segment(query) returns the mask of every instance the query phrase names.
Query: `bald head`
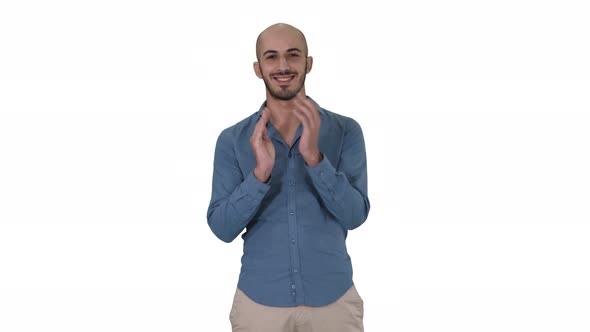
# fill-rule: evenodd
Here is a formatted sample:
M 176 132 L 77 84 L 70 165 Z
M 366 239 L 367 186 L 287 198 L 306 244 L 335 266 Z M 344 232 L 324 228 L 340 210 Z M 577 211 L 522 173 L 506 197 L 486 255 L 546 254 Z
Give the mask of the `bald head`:
M 256 41 L 256 56 L 259 61 L 262 53 L 266 51 L 264 48 L 268 43 L 269 39 L 271 41 L 275 39 L 292 39 L 302 46 L 302 52 L 304 53 L 304 57 L 308 55 L 308 51 L 306 39 L 303 33 L 298 29 L 288 24 L 284 23 L 278 23 L 272 25 L 268 27 L 260 33 Z

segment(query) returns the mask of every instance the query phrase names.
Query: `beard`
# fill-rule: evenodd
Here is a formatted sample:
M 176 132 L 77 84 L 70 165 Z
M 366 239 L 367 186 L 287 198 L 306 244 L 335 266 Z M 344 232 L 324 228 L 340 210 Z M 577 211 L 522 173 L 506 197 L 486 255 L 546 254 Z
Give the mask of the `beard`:
M 301 82 L 296 83 L 295 82 L 296 86 L 290 89 L 287 87 L 283 87 L 273 88 L 273 87 L 270 81 L 273 78 L 268 77 L 261 71 L 263 79 L 265 85 L 267 90 L 272 97 L 281 100 L 290 100 L 295 97 L 304 86 L 307 70 L 307 65 L 305 65 L 304 74 L 300 81 Z M 294 73 L 290 71 L 281 72 L 276 74 L 288 75 Z

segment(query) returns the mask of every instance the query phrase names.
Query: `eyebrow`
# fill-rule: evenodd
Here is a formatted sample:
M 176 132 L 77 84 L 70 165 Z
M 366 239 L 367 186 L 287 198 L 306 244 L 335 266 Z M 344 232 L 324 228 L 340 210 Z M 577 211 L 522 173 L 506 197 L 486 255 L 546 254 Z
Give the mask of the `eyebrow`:
M 286 50 L 288 51 L 286 52 L 297 52 L 302 53 L 302 51 L 300 49 L 296 48 L 291 48 Z M 268 50 L 264 52 L 263 55 L 264 56 L 269 53 L 275 54 L 279 52 L 275 50 Z

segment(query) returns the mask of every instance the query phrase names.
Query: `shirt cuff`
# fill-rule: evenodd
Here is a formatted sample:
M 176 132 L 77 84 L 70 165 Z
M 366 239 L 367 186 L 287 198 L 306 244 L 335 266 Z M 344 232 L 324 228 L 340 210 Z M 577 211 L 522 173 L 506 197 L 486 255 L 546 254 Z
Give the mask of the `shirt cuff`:
M 257 200 L 261 200 L 263 198 L 270 188 L 270 183 L 272 176 L 266 184 L 260 181 L 254 176 L 253 172 L 251 172 L 244 181 L 242 185 L 242 189 L 244 193 L 253 198 Z
M 328 191 L 332 191 L 336 184 L 336 170 L 328 159 L 324 154 L 323 159 L 315 166 L 306 166 L 308 173 L 312 179 L 318 189 L 325 189 Z

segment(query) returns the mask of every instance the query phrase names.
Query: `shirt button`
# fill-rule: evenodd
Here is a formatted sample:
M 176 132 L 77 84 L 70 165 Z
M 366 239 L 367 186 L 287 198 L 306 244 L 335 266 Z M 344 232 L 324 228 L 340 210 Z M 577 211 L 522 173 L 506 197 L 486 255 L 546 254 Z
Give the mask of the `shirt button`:
M 291 239 L 291 243 L 294 244 L 295 244 L 295 239 Z
M 293 295 L 291 296 L 296 296 L 296 293 L 294 292 L 290 293 Z
M 296 288 L 296 285 L 291 285 L 291 288 L 294 289 Z
M 291 214 L 289 215 L 294 215 L 294 211 L 292 210 L 291 209 L 289 213 Z
M 299 272 L 297 271 L 299 270 L 295 268 L 293 271 L 295 273 Z
M 319 175 L 322 176 L 324 175 L 324 172 L 322 171 L 320 171 Z

